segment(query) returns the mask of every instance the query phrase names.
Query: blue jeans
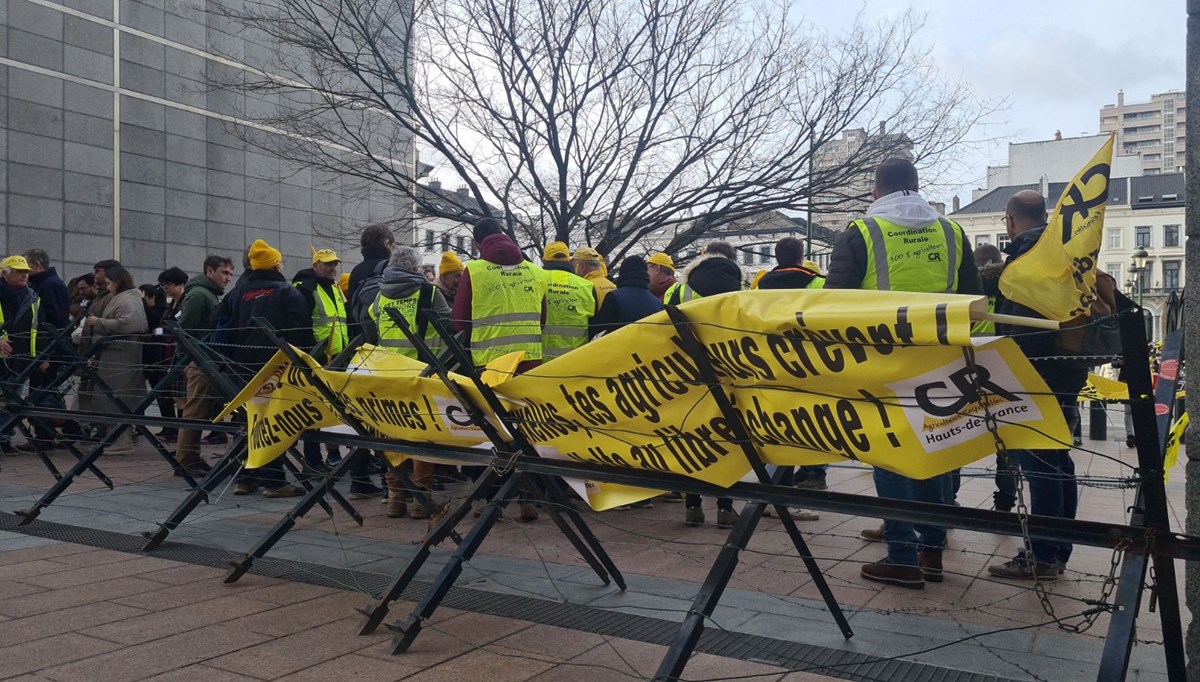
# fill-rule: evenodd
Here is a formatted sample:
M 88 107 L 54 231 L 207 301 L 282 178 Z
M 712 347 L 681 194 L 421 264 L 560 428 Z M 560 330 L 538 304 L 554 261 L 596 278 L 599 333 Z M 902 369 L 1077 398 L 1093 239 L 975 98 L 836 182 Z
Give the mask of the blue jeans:
M 1074 463 L 1068 450 L 1019 450 L 1014 453 L 1028 483 L 1030 496 L 1030 513 L 1052 517 L 1074 519 L 1077 511 L 1078 497 Z M 1073 545 L 1069 543 L 1033 538 L 1030 542 L 1035 559 L 1040 562 L 1051 563 L 1058 561 L 1065 563 L 1071 555 Z
M 946 543 L 946 527 L 895 521 L 884 518 L 884 540 L 888 546 L 888 563 L 911 566 L 918 566 L 917 556 L 918 549 L 941 549 Z M 947 504 L 951 491 L 951 476 L 945 474 L 924 480 L 912 479 L 875 466 L 873 474 L 877 495 L 882 498 Z

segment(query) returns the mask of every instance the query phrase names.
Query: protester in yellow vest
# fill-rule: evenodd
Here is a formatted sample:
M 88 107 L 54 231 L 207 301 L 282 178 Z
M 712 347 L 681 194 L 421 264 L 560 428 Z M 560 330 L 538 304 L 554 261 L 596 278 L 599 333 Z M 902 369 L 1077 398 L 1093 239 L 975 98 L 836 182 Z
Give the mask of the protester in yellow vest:
M 438 270 L 438 277 L 435 284 L 441 291 L 448 304 L 453 306 L 464 267 L 458 256 L 454 252 L 448 251 L 442 254 Z
M 371 343 L 408 357 L 426 362 L 431 359 L 420 356 L 417 349 L 394 321 L 388 310 L 394 310 L 400 313 L 412 330 L 417 331 L 434 353 L 438 353 L 443 346 L 435 327 L 423 316 L 418 317 L 417 310 L 430 310 L 437 319 L 450 319 L 450 308 L 440 290 L 428 282 L 423 273 L 420 257 L 412 247 L 396 246 L 380 278 L 379 290 L 372 305 L 368 308 L 369 320 L 363 324 L 364 337 Z
M 452 313 L 453 322 L 457 329 L 469 332 L 473 363 L 478 367 L 511 352 L 524 351 L 527 359 L 516 367 L 519 374 L 538 365 L 543 361 L 542 328 L 546 313 L 546 275 L 541 268 L 525 260 L 522 251 L 504 231 L 500 222 L 493 218 L 483 218 L 474 225 L 472 235 L 481 257 L 469 261 L 460 282 Z M 523 502 L 520 506 L 520 518 L 525 521 L 537 520 L 538 515 L 533 503 Z M 473 503 L 477 517 L 482 511 L 483 499 L 476 499 Z M 479 468 L 469 468 L 475 476 L 479 475 Z
M 438 288 L 429 283 L 423 273 L 421 259 L 416 250 L 408 246 L 395 246 L 392 252 L 388 264 L 383 271 L 375 301 L 368 309 L 369 319 L 362 323 L 364 336 L 378 346 L 411 358 L 426 361 L 396 323 L 388 311 L 393 310 L 399 313 L 411 329 L 419 334 L 435 354 L 443 346 L 435 327 L 428 323 L 424 313 L 418 315 L 419 310 L 426 311 L 438 319 L 449 319 L 450 308 Z M 413 481 L 421 490 L 424 496 L 414 496 L 411 508 L 406 501 L 406 495 L 401 480 L 390 470 L 386 476 L 388 490 L 388 517 L 399 518 L 407 515 L 414 519 L 425 519 L 431 516 L 436 505 L 432 500 L 434 463 L 413 459 Z M 423 497 L 431 504 L 422 504 Z
M 853 221 L 834 243 L 825 288 L 869 289 L 937 293 L 981 294 L 982 290 L 970 244 L 960 226 L 938 214 L 919 193 L 918 171 L 910 161 L 896 158 L 884 161 L 876 171 L 872 202 L 864 218 Z M 867 580 L 914 589 L 924 588 L 925 582 L 942 582 L 942 551 L 947 533 L 944 527 L 885 520 L 883 530 L 867 529 L 862 532 L 864 539 L 888 542 L 887 557 L 875 563 L 865 563 L 859 572 Z M 953 501 L 949 474 L 918 481 L 875 467 L 874 476 L 878 497 L 947 504 Z
M 317 343 L 326 342 L 323 359 L 327 361 L 341 353 L 349 342 L 345 301 L 337 282 L 340 259 L 332 249 L 317 250 L 310 246 L 312 253 L 312 267 L 298 272 L 293 278 L 293 285 L 300 291 L 311 306 L 313 333 Z
M 526 359 L 516 370 L 521 372 L 538 365 L 543 360 L 542 327 L 545 317 L 547 284 L 545 275 L 541 268 L 527 261 L 519 247 L 503 230 L 500 222 L 493 218 L 483 218 L 474 225 L 473 236 L 481 257 L 468 262 L 453 306 L 452 319 L 457 329 L 469 331 L 473 363 L 479 367 L 510 352 L 525 351 Z
M 577 275 L 589 281 L 595 288 L 598 307 L 602 305 L 607 294 L 616 288 L 616 284 L 607 278 L 607 269 L 599 252 L 590 247 L 578 247 L 571 257 L 571 265 Z
M 564 242 L 555 241 L 547 244 L 542 257 L 544 270 L 547 278 L 546 313 L 546 322 L 543 332 L 544 359 L 550 360 L 584 345 L 588 339 L 588 327 L 598 308 L 596 291 L 592 283 L 573 272 L 568 247 Z
M 990 244 L 984 244 L 975 249 L 974 254 L 982 285 L 984 294 L 988 296 L 988 312 L 995 312 L 997 300 L 1000 295 L 999 284 L 999 279 L 1004 267 L 1001 251 L 995 246 Z M 995 335 L 995 323 L 990 321 L 978 321 L 972 325 L 972 335 Z
M 675 275 L 675 265 L 670 256 L 662 252 L 656 252 L 647 259 L 647 270 L 649 277 L 649 291 L 661 301 L 665 300 L 666 293 L 670 287 L 677 283 Z

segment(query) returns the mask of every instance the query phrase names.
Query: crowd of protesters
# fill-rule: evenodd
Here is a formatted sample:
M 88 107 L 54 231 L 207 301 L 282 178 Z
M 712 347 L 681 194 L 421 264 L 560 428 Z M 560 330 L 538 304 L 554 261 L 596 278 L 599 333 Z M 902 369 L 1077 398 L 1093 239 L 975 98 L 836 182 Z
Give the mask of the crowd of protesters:
M 681 272 L 667 253 L 626 256 L 610 280 L 608 265 L 596 249 L 551 242 L 541 254 L 539 266 L 514 242 L 497 219 L 484 219 L 474 224 L 472 238 L 479 255 L 464 263 L 455 252 L 443 253 L 437 267 L 424 264 L 414 248 L 399 244 L 388 226 L 372 225 L 361 234 L 361 262 L 346 274 L 334 250 L 313 248 L 310 261 L 287 277 L 281 252 L 260 239 L 239 255 L 241 273 L 230 256 L 209 255 L 192 276 L 178 266 L 161 271 L 156 282 L 140 284 L 116 259 L 97 262 L 91 272 L 63 282 L 43 250 L 33 249 L 0 261 L 1 352 L 9 376 L 28 383 L 28 401 L 62 408 L 73 395 L 80 413 L 78 420 L 32 420 L 25 448 L 52 449 L 70 441 L 104 438 L 114 421 L 86 420 L 87 413 L 128 414 L 153 401 L 162 417 L 207 421 L 213 419 L 231 396 L 220 391 L 209 363 L 192 360 L 181 368 L 181 335 L 203 342 L 232 384 L 240 388 L 273 357 L 277 347 L 261 321 L 324 364 L 335 362 L 359 338 L 380 348 L 425 361 L 440 350 L 442 323 L 462 336 L 476 369 L 517 350 L 526 355 L 515 371 L 524 372 L 675 304 L 745 289 L 851 288 L 988 295 L 995 310 L 1026 316 L 1036 314 L 1003 298 L 996 285 L 1005 261 L 993 247 L 973 251 L 960 226 L 939 215 L 918 193 L 916 170 L 906 160 L 883 163 L 876 175 L 875 199 L 864 219 L 853 222 L 834 245 L 828 274 L 804 258 L 804 242 L 788 236 L 775 245 L 776 268 L 745 282 L 733 245 L 715 240 Z M 863 538 L 888 545 L 886 557 L 862 567 L 867 580 L 911 588 L 942 580 L 941 557 L 946 528 L 886 520 L 882 527 L 863 530 Z M 445 477 L 479 475 L 479 471 L 440 471 L 429 463 L 414 462 L 409 489 L 379 456 L 360 451 L 350 464 L 351 499 L 385 498 L 389 517 L 429 518 Z M 1069 451 L 1009 452 L 999 463 L 997 509 L 1011 509 L 1019 469 L 1028 473 L 1033 513 L 1073 518 L 1078 495 Z M 950 474 L 919 481 L 876 468 L 876 493 L 885 497 L 952 505 L 959 480 Z M 1070 544 L 1035 540 L 1028 551 L 990 571 L 1000 578 L 1054 579 L 1070 557 Z M 1029 190 L 1015 195 L 1006 210 L 1010 259 L 1032 245 L 1046 225 L 1045 197 Z M 200 478 L 211 469 L 200 446 L 225 442 L 224 434 L 168 427 L 155 434 L 161 442 L 174 443 L 178 473 Z M 233 494 L 291 498 L 305 491 L 287 480 L 281 460 L 238 475 Z M 1052 359 L 1036 367 L 1060 399 L 1068 421 L 1079 420 L 1073 406 L 1087 372 Z M 342 461 L 343 452 L 303 438 L 303 474 L 325 474 Z M 825 490 L 827 466 L 806 466 L 785 474 L 784 484 Z M 660 499 L 683 502 L 685 525 L 698 526 L 707 522 L 701 497 L 671 493 Z M 134 429 L 126 428 L 106 446 L 108 455 L 128 454 L 135 448 Z M 738 517 L 729 498 L 716 499 L 717 526 L 730 528 Z M 907 259 L 903 250 L 916 241 L 945 257 Z M 1042 336 L 1020 339 L 1030 358 L 1053 357 L 1055 348 L 1028 345 Z M 528 501 L 519 505 L 521 520 L 536 520 L 538 508 Z M 0 451 L 13 453 L 12 429 L 0 436 Z M 817 520 L 815 511 L 787 510 L 797 520 Z M 415 344 L 397 323 L 401 317 L 424 343 Z M 976 333 L 1020 332 L 983 325 Z

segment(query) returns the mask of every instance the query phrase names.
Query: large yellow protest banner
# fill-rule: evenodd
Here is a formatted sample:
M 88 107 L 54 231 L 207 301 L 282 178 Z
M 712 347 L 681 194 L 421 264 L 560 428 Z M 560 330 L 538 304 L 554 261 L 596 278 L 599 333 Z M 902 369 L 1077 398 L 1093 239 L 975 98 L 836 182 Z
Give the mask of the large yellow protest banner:
M 946 472 L 992 454 L 996 448 L 985 417 L 994 416 L 998 434 L 1010 448 L 1057 448 L 1070 437 L 1054 397 L 1010 338 L 993 339 L 979 345 L 970 336 L 971 308 L 984 306 L 983 297 L 862 291 L 750 291 L 700 299 L 681 307 L 757 452 L 770 464 L 793 465 L 855 460 L 921 479 Z M 751 470 L 735 425 L 721 412 L 697 360 L 686 352 L 681 338 L 664 312 L 603 337 L 585 347 L 497 385 L 495 389 L 540 455 L 614 466 L 681 474 L 722 486 L 732 485 Z M 423 364 L 401 358 L 389 366 L 369 360 L 387 352 L 369 348 L 349 373 L 313 369 L 365 425 L 381 434 L 406 442 L 472 446 L 485 440 L 441 381 L 418 376 Z M 314 388 L 297 378 L 295 369 L 275 366 L 263 371 L 243 394 L 251 424 L 274 423 Z M 599 509 L 652 493 L 618 486 L 589 485 L 588 500 Z M 254 464 L 283 452 L 278 443 L 256 440 Z M 326 426 L 333 411 L 321 399 L 322 418 L 303 428 Z M 456 378 L 479 406 L 485 404 L 465 378 Z
M 1096 299 L 1097 258 L 1102 240 L 1104 215 L 1109 193 L 1109 185 L 1115 133 L 1107 141 L 1064 190 L 1044 231 L 1034 247 L 1009 263 L 1005 268 L 999 282 L 1001 292 L 1009 299 L 1029 307 L 1049 319 L 1064 322 L 1083 316 L 1089 316 L 1091 303 Z

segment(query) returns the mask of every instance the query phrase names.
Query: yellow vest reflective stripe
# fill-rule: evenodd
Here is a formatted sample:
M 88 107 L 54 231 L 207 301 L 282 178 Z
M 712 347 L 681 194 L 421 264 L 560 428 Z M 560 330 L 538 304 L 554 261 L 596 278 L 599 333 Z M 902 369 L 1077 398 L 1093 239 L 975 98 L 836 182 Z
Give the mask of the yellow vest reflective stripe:
M 697 293 L 693 289 L 684 282 L 677 282 L 666 290 L 663 301 L 667 304 L 677 305 L 703 297 Z
M 976 322 L 972 325 L 971 332 L 972 335 L 995 335 L 995 323 L 992 321 L 985 321 L 981 320 Z M 994 313 L 996 304 L 996 296 L 988 296 L 987 312 Z
M 326 356 L 331 358 L 342 352 L 348 343 L 348 330 L 346 319 L 345 303 L 341 296 L 332 297 L 319 285 L 315 285 L 314 290 L 314 307 L 312 313 L 312 324 L 315 341 L 319 343 L 327 339 Z
M 546 301 L 547 305 L 546 324 L 543 330 L 543 350 L 545 359 L 553 359 L 587 343 L 588 323 L 597 311 L 593 285 L 587 280 L 565 271 L 547 270 L 547 286 Z
M 471 313 L 471 346 L 473 362 L 479 367 L 510 352 L 525 351 L 527 360 L 539 360 L 543 358 L 541 318 L 542 305 L 547 289 L 546 277 L 539 267 L 527 262 L 509 266 L 503 266 L 479 259 L 467 263 L 472 292 Z
M 907 228 L 879 218 L 858 219 L 852 223 L 862 234 L 866 248 L 866 272 L 861 284 L 864 289 L 888 290 L 933 293 L 952 293 L 958 290 L 958 265 L 963 249 L 963 229 L 945 217 L 922 227 Z
M 37 356 L 38 317 L 40 310 L 40 297 L 35 295 L 31 307 L 30 340 L 30 356 Z M 7 330 L 0 332 L 0 339 L 7 341 L 9 340 L 9 335 Z M 0 308 L 0 326 L 3 326 L 6 322 L 2 308 Z M 18 309 L 18 319 L 20 312 Z
M 375 300 L 368 310 L 369 317 L 375 322 L 379 338 L 379 346 L 413 359 L 420 359 L 418 351 L 392 319 L 387 310 L 397 310 L 412 330 L 416 333 L 419 328 L 417 317 L 421 288 L 419 287 L 410 296 L 398 299 L 385 296 L 381 293 L 377 294 Z M 428 325 L 425 332 L 424 339 L 432 352 L 436 354 L 441 352 L 441 340 L 432 325 Z

